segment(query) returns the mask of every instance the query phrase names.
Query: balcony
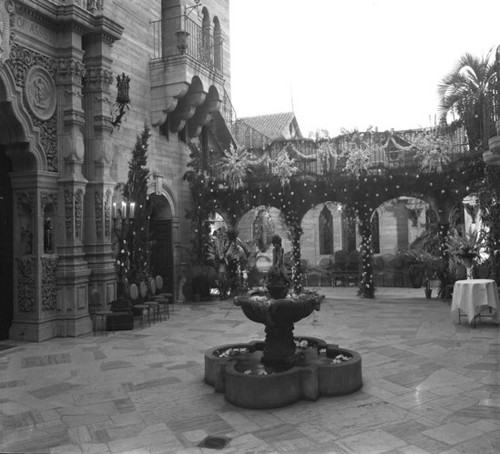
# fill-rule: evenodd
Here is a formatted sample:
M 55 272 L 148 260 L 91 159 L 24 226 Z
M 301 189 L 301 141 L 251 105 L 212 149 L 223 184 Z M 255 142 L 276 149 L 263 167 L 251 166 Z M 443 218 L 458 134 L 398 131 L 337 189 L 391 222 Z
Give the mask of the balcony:
M 174 132 L 182 131 L 189 119 L 189 137 L 195 137 L 209 120 L 212 113 L 218 111 L 223 101 L 224 91 L 222 40 L 220 31 L 215 31 L 210 27 L 203 27 L 183 14 L 150 23 L 153 36 L 153 53 L 150 63 L 152 99 L 152 125 L 163 126 L 169 116 L 170 120 L 167 127 Z
M 298 170 L 297 175 L 303 178 L 349 173 L 358 165 L 358 176 L 383 174 L 387 172 L 396 173 L 436 173 L 443 172 L 458 161 L 477 158 L 478 153 L 470 150 L 464 129 L 460 127 L 443 130 L 439 128 L 398 131 L 360 133 L 356 135 L 343 135 L 331 139 L 316 141 L 304 139 L 279 140 L 249 149 L 252 157 L 248 164 L 255 173 L 264 175 L 271 172 L 279 154 L 285 152 L 293 159 Z M 210 159 L 209 173 L 215 178 L 220 178 L 220 156 L 213 155 Z M 355 160 L 360 158 L 361 164 Z

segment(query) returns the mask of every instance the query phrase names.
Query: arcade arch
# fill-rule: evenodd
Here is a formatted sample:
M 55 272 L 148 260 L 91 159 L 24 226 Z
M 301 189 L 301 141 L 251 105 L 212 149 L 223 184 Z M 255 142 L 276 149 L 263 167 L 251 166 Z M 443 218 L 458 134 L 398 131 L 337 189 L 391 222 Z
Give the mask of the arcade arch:
M 170 293 L 174 292 L 175 273 L 174 264 L 174 240 L 173 236 L 174 226 L 174 211 L 171 203 L 164 194 L 153 194 L 148 197 L 151 204 L 150 227 L 150 236 L 152 244 L 150 261 L 151 273 L 154 276 L 160 275 L 163 279 L 164 285 L 164 291 Z

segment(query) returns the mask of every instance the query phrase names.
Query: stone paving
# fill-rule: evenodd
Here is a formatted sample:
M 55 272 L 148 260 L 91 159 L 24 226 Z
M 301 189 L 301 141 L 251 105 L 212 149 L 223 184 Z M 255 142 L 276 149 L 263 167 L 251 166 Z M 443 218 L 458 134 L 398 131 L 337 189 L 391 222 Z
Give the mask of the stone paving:
M 147 328 L 79 338 L 57 338 L 39 344 L 27 343 L 0 352 L 0 452 L 81 454 L 122 453 L 292 453 L 417 454 L 500 453 L 500 329 L 488 319 L 472 327 L 452 319 L 449 302 L 424 298 L 422 289 L 379 289 L 375 300 L 359 299 L 354 288 L 321 288 L 327 297 L 320 310 L 295 325 L 295 334 L 312 336 L 360 352 L 363 363 L 363 388 L 356 393 L 341 397 L 322 397 L 315 402 L 302 401 L 287 407 L 269 410 L 248 410 L 233 406 L 204 381 L 204 351 L 213 346 L 264 339 L 264 326 L 249 321 L 229 300 L 177 305 L 170 319 Z M 208 436 L 222 436 L 228 442 L 222 450 L 197 446 Z

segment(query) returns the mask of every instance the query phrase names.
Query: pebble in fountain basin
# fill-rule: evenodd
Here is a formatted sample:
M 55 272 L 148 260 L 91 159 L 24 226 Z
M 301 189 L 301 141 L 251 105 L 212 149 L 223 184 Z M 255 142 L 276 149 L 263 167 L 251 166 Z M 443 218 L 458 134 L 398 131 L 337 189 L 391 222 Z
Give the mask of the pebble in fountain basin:
M 236 405 L 248 408 L 272 408 L 287 405 L 302 399 L 315 400 L 320 396 L 332 396 L 348 394 L 362 387 L 361 364 L 361 356 L 356 352 L 327 344 L 323 340 L 310 337 L 293 337 L 294 323 L 307 316 L 314 310 L 319 310 L 321 302 L 324 297 L 316 294 L 306 294 L 295 297 L 277 300 L 261 297 L 237 297 L 234 302 L 241 307 L 246 316 L 254 322 L 263 323 L 266 327 L 266 340 L 242 344 L 233 344 L 213 348 L 205 352 L 205 382 L 215 387 L 216 392 L 224 392 L 227 400 Z

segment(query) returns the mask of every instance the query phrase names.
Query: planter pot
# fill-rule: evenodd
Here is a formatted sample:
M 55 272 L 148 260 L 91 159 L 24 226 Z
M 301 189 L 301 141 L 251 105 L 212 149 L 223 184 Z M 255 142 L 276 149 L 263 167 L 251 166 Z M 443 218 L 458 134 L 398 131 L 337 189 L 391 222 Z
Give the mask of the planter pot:
M 432 289 L 425 289 L 425 295 L 427 299 L 431 299 L 432 293 Z
M 413 288 L 419 288 L 422 286 L 423 282 L 424 275 L 424 271 L 422 267 L 418 265 L 410 265 L 409 270 L 409 279 L 411 284 Z

